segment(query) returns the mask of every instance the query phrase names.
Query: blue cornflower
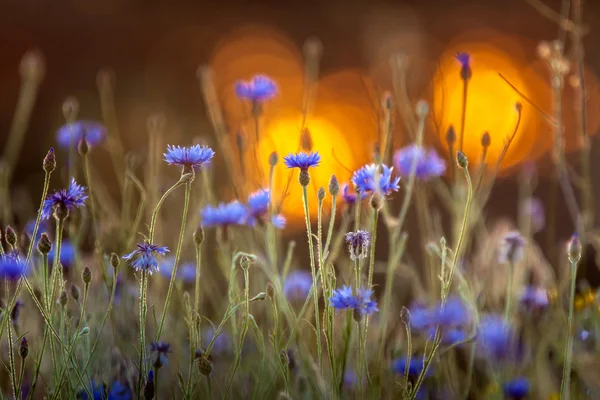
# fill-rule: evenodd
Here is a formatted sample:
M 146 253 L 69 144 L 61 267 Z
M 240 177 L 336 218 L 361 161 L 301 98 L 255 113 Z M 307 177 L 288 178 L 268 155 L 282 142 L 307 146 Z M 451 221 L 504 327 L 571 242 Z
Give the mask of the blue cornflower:
M 275 82 L 268 77 L 263 75 L 256 75 L 249 81 L 238 81 L 235 85 L 235 92 L 238 97 L 242 99 L 247 99 L 256 102 L 261 102 L 272 99 L 277 93 L 277 86 Z
M 522 293 L 520 298 L 520 302 L 526 310 L 533 311 L 541 310 L 546 308 L 549 304 L 548 292 L 545 288 L 537 287 L 529 285 L 525 287 Z
M 463 301 L 458 297 L 454 296 L 450 296 L 443 307 L 441 303 L 431 307 L 426 307 L 422 305 L 418 305 L 411 307 L 410 314 L 410 326 L 413 331 L 424 333 L 430 337 L 434 337 L 438 324 L 442 337 L 442 343 L 447 344 L 452 344 L 466 340 L 466 335 L 465 330 L 468 326 L 471 320 L 469 311 Z
M 147 271 L 151 276 L 153 272 L 160 270 L 156 256 L 158 254 L 164 256 L 169 250 L 167 247 L 163 246 L 162 247 L 155 244 L 144 243 L 137 244 L 137 249 L 123 257 L 123 259 L 130 261 L 132 259 L 131 265 L 138 271 Z
M 367 231 L 359 230 L 355 232 L 350 232 L 346 233 L 345 238 L 346 242 L 348 246 L 351 259 L 354 260 L 366 258 L 368 249 L 370 242 L 370 235 Z
M 167 145 L 167 152 L 163 154 L 164 156 L 164 160 L 170 165 L 177 165 L 182 167 L 197 168 L 211 160 L 215 153 L 212 149 L 206 146 L 202 146 L 198 144 L 188 147 L 186 147 Z
M 61 241 L 60 263 L 66 268 L 70 268 L 75 262 L 76 254 L 76 250 L 70 241 L 65 239 Z M 53 246 L 48 254 L 48 259 L 51 266 L 54 262 L 54 257 L 56 249 L 56 246 Z
M 497 259 L 498 263 L 502 264 L 509 263 L 517 263 L 523 258 L 524 254 L 524 249 L 527 242 L 525 238 L 517 231 L 512 231 L 506 233 L 502 239 L 502 241 L 500 244 L 497 255 Z
M 167 357 L 171 350 L 171 346 L 169 343 L 162 341 L 156 342 L 158 341 L 152 341 L 150 350 L 153 361 L 153 366 L 158 369 L 163 366 L 168 365 L 168 361 Z
M 286 219 L 283 215 L 279 214 L 272 216 L 271 222 L 275 228 L 276 227 L 278 229 L 284 229 L 286 225 Z
M 28 273 L 28 268 L 26 262 L 19 256 L 18 251 L 15 250 L 6 254 L 0 258 L 0 279 L 3 279 L 13 281 L 17 280 Z
M 437 308 L 436 322 L 441 325 L 446 327 L 457 326 L 466 326 L 470 321 L 470 316 L 469 311 L 463 301 L 458 296 L 449 296 L 444 306 L 440 304 Z
M 508 322 L 501 316 L 489 314 L 491 315 L 486 315 L 481 318 L 476 339 L 478 346 L 483 353 L 485 357 L 491 358 L 495 360 L 501 360 L 509 357 L 512 353 L 515 338 L 513 329 Z
M 431 178 L 440 176 L 446 171 L 446 164 L 444 160 L 442 160 L 434 150 L 426 150 L 425 148 L 413 144 L 399 150 L 395 153 L 394 160 L 394 164 L 400 176 L 405 177 L 409 177 L 411 171 L 412 163 L 415 162 L 415 178 L 422 180 L 427 180 Z
M 207 228 L 216 226 L 243 225 L 247 219 L 247 209 L 239 201 L 233 201 L 229 203 L 221 203 L 216 207 L 208 205 L 201 211 L 202 225 Z
M 539 232 L 541 230 L 545 227 L 545 209 L 543 203 L 537 198 L 533 197 L 524 201 L 522 205 L 522 213 L 530 219 L 530 227 L 533 233 Z
M 196 277 L 196 265 L 193 263 L 179 263 L 177 270 L 176 279 L 180 279 L 184 282 L 194 282 Z M 165 277 L 170 279 L 174 266 L 174 257 L 170 257 L 163 260 L 160 265 L 159 273 Z
M 312 275 L 306 271 L 298 270 L 290 273 L 286 278 L 283 288 L 283 292 L 287 299 L 291 301 L 296 301 L 301 302 L 305 300 L 309 293 L 312 286 Z
M 353 294 L 352 287 L 343 286 L 342 289 L 336 289 L 330 299 L 330 305 L 338 310 L 349 308 L 357 312 L 362 316 L 367 315 L 371 315 L 373 312 L 378 311 L 376 300 L 370 299 L 374 292 L 370 289 L 364 288 L 359 289 L 356 295 Z
M 81 140 L 85 140 L 90 147 L 100 144 L 104 139 L 106 135 L 106 129 L 101 123 L 90 121 L 77 121 L 72 123 L 68 123 L 59 128 L 56 135 L 57 140 L 60 146 L 64 148 L 68 148 L 72 145 L 77 147 Z
M 518 400 L 524 399 L 529 393 L 530 389 L 530 384 L 528 379 L 523 377 L 518 377 L 503 384 L 503 391 L 505 398 L 509 399 Z
M 249 195 L 247 203 L 248 211 L 249 215 L 253 217 L 258 217 L 262 216 L 268 212 L 268 210 L 270 199 L 270 191 L 267 189 L 262 189 Z
M 88 197 L 85 190 L 85 187 L 78 185 L 73 178 L 68 188 L 56 191 L 45 200 L 42 209 L 42 219 L 48 219 L 51 215 L 53 210 L 58 207 L 67 212 L 77 207 L 83 206 L 85 201 Z
M 466 52 L 458 52 L 455 57 L 456 57 L 456 60 L 460 63 L 462 68 L 469 68 L 470 66 L 470 54 Z
M 357 193 L 353 192 L 350 192 L 350 188 L 348 184 L 344 184 L 342 187 L 342 197 L 345 203 L 349 205 L 353 205 L 356 202 L 357 198 Z M 364 193 L 360 193 L 361 200 L 367 197 L 368 195 L 369 194 L 362 192 Z
M 358 192 L 362 193 L 375 192 L 379 191 L 385 195 L 389 194 L 394 191 L 398 191 L 400 178 L 398 177 L 392 179 L 392 173 L 393 167 L 391 168 L 381 163 L 381 171 L 378 178 L 379 188 L 375 186 L 376 174 L 378 170 L 378 164 L 370 164 L 365 166 L 354 172 L 351 180 Z
M 424 358 L 411 356 L 409 364 L 407 370 L 406 365 L 407 357 L 402 357 L 393 361 L 392 368 L 394 372 L 405 376 L 408 375 L 409 377 L 416 378 L 422 373 L 424 365 Z M 426 372 L 426 376 L 432 376 L 433 371 L 430 365 Z
M 311 167 L 317 167 L 321 160 L 321 157 L 318 152 L 304 153 L 306 152 L 299 152 L 295 154 L 291 153 L 284 157 L 284 163 L 287 168 L 298 168 L 303 171 L 307 171 Z
M 114 381 L 109 391 L 107 400 L 129 400 L 133 399 L 131 390 L 128 386 L 118 381 Z

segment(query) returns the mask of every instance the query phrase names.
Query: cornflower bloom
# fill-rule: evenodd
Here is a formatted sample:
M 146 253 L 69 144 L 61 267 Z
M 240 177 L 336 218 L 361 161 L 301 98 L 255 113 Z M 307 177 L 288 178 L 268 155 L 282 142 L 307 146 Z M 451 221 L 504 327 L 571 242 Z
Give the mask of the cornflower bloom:
M 28 267 L 25 261 L 19 255 L 18 251 L 16 250 L 8 253 L 1 257 L 0 258 L 0 279 L 15 281 L 19 279 L 28 273 Z
M 59 144 L 63 148 L 68 148 L 72 146 L 78 147 L 80 141 L 85 140 L 90 147 L 91 147 L 101 144 L 106 135 L 106 129 L 101 123 L 90 121 L 74 121 L 76 122 L 66 124 L 59 128 L 56 134 L 56 138 Z
M 515 334 L 513 329 L 509 323 L 502 317 L 490 314 L 482 317 L 480 321 L 476 340 L 479 348 L 485 357 L 489 358 L 495 361 L 500 361 L 509 358 L 515 354 Z
M 370 242 L 370 235 L 368 232 L 361 230 L 357 230 L 359 231 L 346 233 L 345 238 L 346 242 L 348 246 L 351 259 L 354 260 L 366 258 L 368 249 Z
M 268 215 L 270 199 L 270 190 L 266 189 L 262 189 L 249 195 L 247 203 L 247 224 L 250 226 L 256 226 L 257 221 L 264 222 Z M 272 216 L 271 222 L 277 229 L 284 229 L 286 222 L 285 217 L 279 214 Z
M 441 304 L 428 308 L 421 305 L 413 306 L 410 312 L 410 326 L 414 331 L 424 333 L 433 338 L 438 325 L 442 336 L 442 343 L 449 345 L 466 340 L 466 335 L 465 331 L 469 325 L 471 320 L 470 315 L 467 308 L 461 299 L 455 296 L 450 296 L 443 307 Z
M 394 164 L 397 169 L 399 175 L 406 178 L 410 176 L 411 168 L 414 161 L 415 165 L 415 177 L 420 180 L 428 180 L 432 178 L 441 176 L 446 171 L 446 164 L 444 160 L 439 157 L 435 150 L 428 150 L 420 146 L 412 144 L 397 151 L 394 156 Z
M 306 152 L 299 152 L 294 154 L 291 153 L 284 157 L 284 163 L 287 168 L 298 168 L 302 171 L 307 171 L 311 167 L 317 167 L 321 160 L 321 157 L 318 152 L 304 153 Z
M 164 256 L 169 250 L 167 247 L 163 246 L 162 247 L 155 244 L 143 243 L 137 244 L 137 249 L 121 258 L 131 262 L 132 267 L 137 271 L 147 271 L 150 275 L 159 270 L 159 265 L 155 255 L 159 254 Z
M 62 244 L 61 242 L 60 263 L 66 268 L 70 268 L 75 262 L 76 252 L 75 248 L 70 241 L 63 239 Z M 55 247 L 52 247 L 48 255 L 48 260 L 50 265 L 54 264 Z
M 457 52 L 456 57 L 457 61 L 460 63 L 461 67 L 460 75 L 462 80 L 466 81 L 470 79 L 472 75 L 472 71 L 470 63 L 470 54 L 465 52 Z
M 167 145 L 167 152 L 163 154 L 164 156 L 164 160 L 170 165 L 175 165 L 180 166 L 185 169 L 197 168 L 206 163 L 210 162 L 215 153 L 212 149 L 206 146 L 202 146 L 198 144 L 188 147 L 186 147 Z
M 548 307 L 549 303 L 548 291 L 544 288 L 536 287 L 530 285 L 525 287 L 521 295 L 520 300 L 521 303 L 526 310 L 535 311 L 542 310 Z
M 301 302 L 305 300 L 309 293 L 312 286 L 312 275 L 306 271 L 298 270 L 290 273 L 286 278 L 283 288 L 283 292 L 287 299 L 291 301 L 296 301 Z
M 359 289 L 356 294 L 353 294 L 352 286 L 348 287 L 344 286 L 340 289 L 336 289 L 330 299 L 330 305 L 338 310 L 345 309 L 351 309 L 357 312 L 362 316 L 366 315 L 370 315 L 378 310 L 376 300 L 370 299 L 374 292 L 370 289 L 364 288 Z
M 168 361 L 167 357 L 171 350 L 171 345 L 164 341 L 153 341 L 150 346 L 150 350 L 152 354 L 153 362 L 153 366 L 158 369 L 165 365 L 168 365 Z
M 381 163 L 381 172 L 378 172 L 378 165 L 373 163 L 373 164 L 366 165 L 355 171 L 351 179 L 358 193 L 371 193 L 380 192 L 384 195 L 387 195 L 394 191 L 398 191 L 400 178 L 398 177 L 392 179 L 392 173 L 393 167 L 389 167 Z M 378 187 L 376 187 L 376 179 L 378 182 Z
M 195 281 L 196 273 L 196 264 L 189 262 L 191 263 L 183 263 L 178 266 L 177 273 L 175 278 L 187 283 Z M 165 277 L 170 279 L 174 266 L 174 258 L 170 257 L 163 260 L 160 265 L 159 273 Z
M 519 377 L 514 379 L 503 384 L 503 392 L 506 399 L 517 400 L 524 400 L 529 393 L 530 389 L 530 384 L 528 379 L 523 377 Z
M 237 201 L 233 201 L 229 203 L 221 203 L 216 207 L 208 205 L 201 211 L 202 223 L 203 227 L 207 228 L 217 226 L 221 226 L 226 227 L 232 225 L 243 225 L 247 219 L 247 208 Z
M 265 75 L 256 75 L 249 81 L 238 81 L 235 85 L 235 92 L 238 98 L 250 100 L 253 102 L 263 102 L 271 99 L 277 95 L 277 86 L 275 82 Z
M 84 202 L 88 197 L 84 187 L 77 184 L 73 178 L 68 188 L 56 191 L 45 200 L 42 209 L 41 217 L 44 219 L 49 219 L 54 209 L 60 211 L 60 216 L 64 218 L 72 209 L 84 206 Z
M 344 184 L 342 187 L 342 197 L 345 203 L 349 205 L 354 205 L 354 204 L 357 200 L 358 194 L 354 192 L 350 192 L 350 188 L 348 184 Z M 361 201 L 369 195 L 366 193 L 360 193 L 360 195 Z
M 518 263 L 523 257 L 524 253 L 524 249 L 526 242 L 525 238 L 517 231 L 513 231 L 505 234 L 498 252 L 498 261 L 500 264 L 511 263 Z
M 411 356 L 409 364 L 407 370 L 406 360 L 407 362 L 407 357 L 402 357 L 393 361 L 392 369 L 395 373 L 407 376 L 407 375 L 412 378 L 416 378 L 422 373 L 424 365 L 424 357 L 419 357 Z M 426 376 L 430 376 L 434 373 L 430 365 L 426 373 Z

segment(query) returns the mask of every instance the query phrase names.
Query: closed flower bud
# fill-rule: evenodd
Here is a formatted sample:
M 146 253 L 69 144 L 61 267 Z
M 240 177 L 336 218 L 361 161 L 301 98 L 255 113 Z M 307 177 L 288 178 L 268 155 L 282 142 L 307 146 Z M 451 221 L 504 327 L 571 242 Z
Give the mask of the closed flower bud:
M 385 92 L 382 99 L 382 105 L 384 109 L 389 110 L 392 108 L 393 104 L 393 100 L 392 96 L 390 92 Z
M 269 297 L 269 298 L 273 299 L 275 293 L 273 285 L 269 282 L 266 287 L 266 292 Z
M 53 148 L 50 148 L 48 152 L 43 161 L 43 168 L 46 173 L 51 173 L 56 167 L 56 160 L 54 150 Z
M 187 184 L 192 183 L 195 177 L 196 176 L 192 168 L 192 171 L 183 173 L 180 178 L 180 182 Z
M 49 238 L 48 237 L 47 233 L 42 233 L 38 242 L 37 246 L 38 250 L 42 255 L 46 255 L 51 251 L 52 245 Z
M 193 235 L 194 243 L 199 247 L 204 240 L 204 233 L 203 229 L 201 225 L 199 225 Z
M 76 301 L 78 301 L 80 297 L 80 291 L 79 289 L 75 284 L 71 285 L 70 290 L 72 298 Z
M 491 142 L 491 138 L 489 132 L 485 131 L 487 132 L 484 132 L 481 138 L 481 145 L 483 148 L 487 148 L 490 146 Z
M 270 166 L 273 167 L 277 165 L 278 161 L 278 156 L 277 152 L 273 151 L 270 155 L 268 161 Z
M 120 264 L 120 258 L 117 254 L 113 253 L 112 253 L 110 257 L 110 263 L 114 270 L 117 270 Z
M 68 299 L 68 297 L 67 292 L 63 290 L 60 295 L 59 300 L 59 302 L 62 307 L 65 307 L 67 303 Z
M 374 193 L 371 197 L 370 204 L 372 208 L 379 211 L 383 206 L 384 201 L 382 196 L 378 193 Z
M 362 321 L 363 317 L 363 316 L 358 309 L 353 309 L 353 318 L 356 322 L 360 323 Z
M 210 376 L 211 372 L 212 374 L 213 367 L 212 363 L 203 355 L 197 357 L 197 361 L 198 369 L 201 374 L 205 376 Z
M 340 188 L 339 183 L 336 176 L 334 175 L 332 175 L 332 176 L 329 183 L 329 191 L 330 195 L 335 196 L 337 196 L 339 193 Z
M 256 300 L 260 300 L 261 301 L 266 300 L 264 299 L 268 296 L 267 295 L 265 292 L 261 292 L 255 296 Z
M 299 176 L 299 183 L 304 187 L 308 186 L 310 182 L 310 176 L 307 170 L 301 170 Z
M 16 247 L 17 241 L 17 237 L 15 231 L 9 226 L 7 226 L 5 233 L 6 241 L 10 246 L 15 247 Z
M 155 393 L 154 375 L 154 371 L 150 371 L 148 375 L 149 375 L 145 385 L 144 388 L 144 399 L 149 400 L 154 399 Z
M 324 188 L 322 187 L 318 188 L 317 197 L 319 201 L 323 201 L 325 197 L 326 194 Z
M 83 281 L 86 285 L 90 283 L 92 278 L 92 274 L 90 268 L 86 266 L 83 271 L 82 274 L 82 279 Z
M 568 255 L 569 261 L 573 263 L 577 263 L 580 261 L 582 253 L 582 246 L 581 242 L 577 233 L 574 233 L 571 238 L 568 245 Z
M 461 151 L 458 151 L 457 154 L 457 163 L 460 168 L 466 169 L 468 166 L 468 159 L 466 155 Z
M 250 265 L 254 263 L 256 261 L 256 257 L 252 255 L 242 255 L 240 261 L 240 265 L 242 269 L 246 269 L 250 267 Z
M 419 118 L 423 119 L 426 117 L 430 110 L 428 102 L 424 100 L 420 100 L 417 104 L 416 107 L 416 113 Z
M 19 353 L 21 357 L 24 361 L 25 358 L 27 358 L 29 351 L 27 339 L 24 337 L 23 337 L 20 344 Z
M 447 131 L 446 136 L 446 141 L 449 145 L 453 145 L 455 143 L 456 139 L 456 133 L 454 127 L 451 125 L 450 125 Z
M 71 96 L 66 99 L 63 103 L 62 107 L 63 115 L 66 121 L 70 122 L 74 121 L 77 117 L 79 110 L 79 104 L 77 98 Z
M 89 145 L 87 141 L 88 140 L 83 139 L 79 141 L 78 146 L 78 150 L 80 155 L 82 156 L 86 156 L 89 152 Z

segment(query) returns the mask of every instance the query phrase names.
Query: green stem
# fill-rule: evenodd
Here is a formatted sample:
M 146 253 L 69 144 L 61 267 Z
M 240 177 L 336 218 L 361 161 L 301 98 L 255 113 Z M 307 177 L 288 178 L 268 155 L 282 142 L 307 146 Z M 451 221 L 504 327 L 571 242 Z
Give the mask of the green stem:
M 506 296 L 505 308 L 504 313 L 504 317 L 506 321 L 509 321 L 510 312 L 512 296 L 513 292 L 514 268 L 514 263 L 511 261 L 509 261 L 509 267 L 508 280 Z
M 567 333 L 567 342 L 565 347 L 564 362 L 561 386 L 561 400 L 570 400 L 570 378 L 572 365 L 573 347 L 573 323 L 574 305 L 576 282 L 577 266 L 578 262 L 571 261 L 571 275 L 570 298 Z
M 62 276 L 62 265 L 60 261 L 62 241 L 64 222 L 64 218 L 60 218 L 56 217 L 56 250 L 54 255 L 52 271 L 51 286 L 51 293 L 49 301 L 49 311 L 48 316 L 51 322 L 52 320 L 53 311 L 56 300 L 56 295 L 57 285 L 60 291 L 64 283 Z M 53 337 L 49 337 L 52 356 L 53 367 L 53 375 L 56 382 L 57 376 L 54 374 L 59 371 L 57 361 L 58 357 L 57 355 Z
M 318 301 L 317 278 L 315 266 L 315 259 L 314 255 L 312 231 L 311 230 L 310 215 L 308 203 L 308 195 L 306 186 L 302 186 L 305 217 L 308 240 L 310 258 L 311 270 L 313 281 L 313 288 L 312 292 L 315 312 L 315 322 L 317 334 L 317 349 L 319 370 L 322 371 L 322 358 L 321 335 L 319 308 Z M 323 288 L 325 284 L 322 282 Z
M 148 272 L 146 270 L 142 270 L 142 275 L 140 279 L 140 317 L 139 315 L 140 323 L 140 342 L 139 340 L 140 348 L 139 366 L 138 383 L 138 400 L 141 398 L 142 392 L 142 383 L 144 379 L 145 344 L 146 307 L 147 307 L 146 300 L 147 276 Z
M 149 230 L 149 242 L 152 243 L 153 241 L 155 231 L 156 221 L 161 207 L 164 202 L 169 195 L 179 187 L 186 183 L 181 179 L 177 182 L 165 192 L 158 202 L 154 210 L 151 218 L 151 222 Z
M 374 269 L 375 252 L 375 248 L 377 236 L 377 228 L 378 222 L 379 210 L 373 208 L 373 222 L 371 236 L 371 241 L 370 256 L 369 265 L 368 284 L 367 289 L 372 289 L 372 284 Z
M 347 361 L 352 333 L 353 324 L 353 320 L 352 313 L 348 312 L 347 315 L 346 327 L 344 335 L 344 343 L 342 357 L 342 364 L 340 370 L 340 374 L 338 384 L 338 398 L 341 398 L 341 394 L 343 389 L 344 382 L 344 378 L 346 370 Z
M 159 341 L 162 331 L 169 306 L 176 277 L 177 269 L 181 253 L 185 231 L 191 188 L 191 183 L 186 184 L 184 204 L 182 219 L 178 243 L 173 268 L 165 302 L 165 306 L 161 318 L 156 337 L 156 341 Z
M 327 257 L 333 233 L 333 229 L 335 224 L 336 212 L 337 195 L 333 195 L 332 198 L 332 205 L 330 218 L 329 222 L 327 238 L 323 252 L 326 258 Z
M 200 298 L 200 275 L 201 271 L 202 251 L 202 244 L 197 244 L 195 249 L 196 257 L 196 273 L 195 280 L 194 303 L 194 310 L 199 314 Z
M 8 336 L 9 358 L 10 367 L 9 371 L 10 375 L 13 392 L 14 398 L 18 400 L 19 389 L 17 385 L 16 367 L 15 364 L 14 356 L 13 339 L 11 326 L 12 322 L 10 315 L 12 310 L 7 309 L 6 311 L 9 315 L 7 324 Z M 6 297 L 9 298 L 9 287 L 8 280 L 5 280 L 5 285 Z

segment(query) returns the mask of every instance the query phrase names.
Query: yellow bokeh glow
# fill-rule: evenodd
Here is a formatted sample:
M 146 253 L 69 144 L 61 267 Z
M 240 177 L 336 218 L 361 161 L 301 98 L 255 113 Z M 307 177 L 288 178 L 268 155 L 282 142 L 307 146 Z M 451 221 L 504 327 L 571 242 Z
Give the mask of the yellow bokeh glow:
M 482 154 L 481 137 L 486 130 L 490 135 L 491 141 L 486 158 L 486 164 L 496 164 L 506 140 L 514 131 L 518 117 L 515 106 L 517 102 L 525 103 L 521 97 L 499 74 L 500 73 L 529 98 L 534 97 L 533 89 L 528 84 L 528 79 L 521 73 L 525 68 L 514 61 L 508 54 L 487 44 L 477 43 L 462 46 L 459 50 L 468 52 L 471 56 L 472 76 L 468 84 L 463 150 L 472 164 L 479 164 Z M 457 137 L 455 149 L 459 146 L 463 108 L 463 82 L 460 76 L 460 65 L 455 56 L 459 49 L 450 49 L 441 57 L 441 63 L 434 82 L 434 104 L 435 116 L 440 127 L 440 141 L 445 144 L 445 135 L 450 125 L 454 126 Z M 528 158 L 532 142 L 523 133 L 532 128 L 532 113 L 524 105 L 519 128 L 502 164 L 503 169 L 513 166 Z
M 300 128 L 303 120 L 298 115 L 297 119 L 290 117 L 274 121 L 265 127 L 265 133 L 259 142 L 258 151 L 258 160 L 267 160 L 275 148 L 279 155 L 279 162 L 274 171 L 274 179 L 273 198 L 276 205 L 282 204 L 281 212 L 289 219 L 298 221 L 303 214 L 302 190 L 298 180 L 299 169 L 290 170 L 286 168 L 283 162 L 283 157 L 287 155 L 298 151 L 301 138 Z M 341 165 L 353 165 L 355 161 L 355 156 L 346 136 L 339 131 L 333 123 L 323 118 L 316 118 L 308 121 L 307 126 L 310 132 L 312 146 L 311 151 L 318 151 L 321 155 L 321 162 L 318 167 L 309 169 L 311 180 L 308 190 L 309 204 L 312 215 L 316 215 L 317 208 L 317 191 L 319 187 L 323 187 L 327 190 L 331 176 L 334 172 L 341 183 L 350 180 L 351 173 L 345 170 Z M 261 174 L 266 177 L 269 173 L 269 166 L 267 162 L 260 162 Z M 327 194 L 324 205 L 328 208 L 331 204 L 331 197 Z

